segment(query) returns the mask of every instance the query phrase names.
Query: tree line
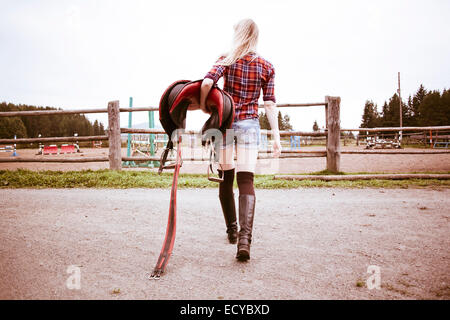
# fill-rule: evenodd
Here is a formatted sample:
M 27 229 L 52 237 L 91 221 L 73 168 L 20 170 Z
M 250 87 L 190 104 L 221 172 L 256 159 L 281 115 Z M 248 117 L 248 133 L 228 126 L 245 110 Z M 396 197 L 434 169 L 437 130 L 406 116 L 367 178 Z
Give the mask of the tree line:
M 284 130 L 289 131 L 293 129 L 292 125 L 290 123 L 290 119 L 289 115 L 286 114 L 283 116 L 280 110 L 278 113 L 278 118 L 277 116 L 278 122 L 279 130 Z M 266 114 L 263 111 L 259 113 L 259 120 L 261 129 L 271 130 L 270 124 Z
M 402 120 L 403 126 L 441 126 L 450 124 L 450 90 L 444 89 L 442 93 L 438 90 L 428 91 L 422 84 L 413 96 L 409 96 L 407 102 L 402 101 Z M 381 110 L 379 112 L 377 106 L 372 100 L 367 100 L 365 104 L 360 127 L 364 128 L 385 127 L 400 127 L 400 98 L 396 92 L 389 100 L 384 102 Z
M 72 136 L 76 133 L 81 136 L 105 135 L 104 125 L 96 120 L 92 124 L 84 115 L 78 114 L 70 114 L 68 115 L 30 116 L 4 117 L 0 117 L 0 138 L 9 139 L 14 138 L 15 134 L 19 138 L 36 138 L 39 134 L 43 137 L 59 137 Z M 39 107 L 21 104 L 17 105 L 10 103 L 2 102 L 0 105 L 0 112 L 15 111 L 28 111 L 51 110 L 62 110 L 57 108 L 47 107 Z

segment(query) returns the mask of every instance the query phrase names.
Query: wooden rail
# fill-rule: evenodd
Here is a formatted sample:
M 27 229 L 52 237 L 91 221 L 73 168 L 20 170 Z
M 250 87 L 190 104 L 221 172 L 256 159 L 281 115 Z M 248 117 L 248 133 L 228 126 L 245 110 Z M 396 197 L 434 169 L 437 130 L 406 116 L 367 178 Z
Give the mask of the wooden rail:
M 32 163 L 76 163 L 99 162 L 109 162 L 111 158 L 103 156 L 104 157 L 87 157 L 67 158 L 45 157 L 28 158 L 18 157 L 0 157 L 0 163 L 13 163 L 17 162 Z M 310 158 L 313 157 L 326 157 L 326 151 L 318 151 L 316 152 L 290 153 L 282 153 L 280 156 L 281 159 Z M 120 161 L 159 161 L 160 157 L 153 156 L 149 157 L 130 157 L 122 156 Z M 208 161 L 207 157 L 203 158 L 199 157 L 191 157 L 187 156 L 183 157 L 183 161 Z M 271 153 L 261 152 L 257 159 L 274 159 L 270 154 Z M 176 158 L 168 158 L 168 161 L 172 161 Z
M 162 129 L 148 129 L 128 128 L 121 128 L 120 131 L 121 133 L 146 134 L 165 134 L 165 131 Z M 291 131 L 280 131 L 280 136 L 312 136 L 314 137 L 327 136 L 327 132 L 313 132 Z M 185 130 L 184 133 L 187 134 L 198 134 L 201 132 L 197 130 Z M 271 134 L 271 130 L 267 130 L 263 129 L 261 131 L 262 134 Z
M 93 109 L 89 109 L 67 110 L 43 110 L 21 111 L 16 111 L 0 112 L 0 117 L 5 117 L 26 116 L 39 116 L 58 115 L 81 114 L 104 113 L 109 113 L 107 108 L 95 108 Z M 152 111 L 157 111 L 160 109 L 157 107 L 137 107 L 135 108 L 120 108 L 119 111 L 122 112 L 131 112 Z
M 364 175 L 277 175 L 273 178 L 276 180 L 289 180 L 293 181 L 310 180 L 337 181 L 344 181 L 367 180 L 373 180 L 377 179 L 386 180 L 394 180 L 417 179 L 431 179 L 446 180 L 450 179 L 450 174 L 366 174 Z
M 412 155 L 417 155 L 438 154 L 450 154 L 450 150 L 437 150 L 423 151 L 419 150 L 415 151 L 411 150 L 396 150 L 394 149 L 393 151 L 381 150 L 375 150 L 371 151 L 367 150 L 351 150 L 341 151 L 341 154 L 373 154 L 394 155 L 405 154 Z
M 446 130 L 450 130 L 450 126 L 431 126 L 427 127 L 388 127 L 372 128 L 368 128 L 346 129 L 341 129 L 341 131 L 358 131 L 377 132 L 398 131 L 428 131 L 430 130 L 435 131 Z
M 30 138 L 8 139 L 0 139 L 0 144 L 10 144 L 17 143 L 15 144 L 30 143 L 34 143 L 57 142 L 74 142 L 93 141 L 108 140 L 108 136 L 107 135 L 103 135 L 101 136 L 93 136 L 61 137 L 52 137 Z
M 141 134 L 166 134 L 166 132 L 162 129 L 155 129 L 151 128 L 147 129 L 129 128 L 120 128 L 120 133 L 124 133 Z M 184 133 L 187 134 L 198 134 L 201 132 L 194 130 L 185 130 Z
M 30 116 L 39 116 L 58 115 L 81 114 L 104 113 L 108 112 L 108 108 L 91 108 L 89 109 L 84 109 L 62 110 L 40 110 L 18 111 L 14 111 L 0 112 L 0 117 Z M 148 107 L 120 108 L 119 111 L 122 112 L 131 112 L 154 111 L 158 111 L 160 107 L 154 107 L 150 106 Z M 321 103 L 313 103 L 291 104 L 277 104 L 277 107 L 301 107 L 322 106 L 326 106 L 326 103 L 319 102 Z M 264 105 L 259 105 L 259 108 L 264 108 Z
M 320 102 L 318 103 L 311 103 L 293 104 L 277 104 L 277 107 L 304 107 L 321 106 L 327 106 L 327 102 Z M 261 108 L 264 108 L 264 105 L 260 105 L 257 107 Z
M 29 163 L 35 162 L 42 163 L 76 163 L 99 162 L 108 162 L 110 157 L 90 157 L 68 158 L 42 157 L 31 158 L 13 157 L 3 158 L 5 157 L 0 157 L 0 163 L 26 162 Z M 450 154 L 450 150 L 415 151 L 410 151 L 398 150 L 392 151 L 376 150 L 372 151 L 358 150 L 341 151 L 341 154 L 362 154 L 385 155 L 396 155 L 401 154 L 416 155 L 439 154 Z M 318 151 L 310 150 L 306 151 L 294 150 L 285 150 L 280 154 L 280 159 L 293 159 L 302 158 L 323 157 L 327 157 L 327 150 L 316 150 Z M 160 157 L 153 156 L 151 157 L 128 157 L 122 156 L 120 161 L 159 161 Z M 270 155 L 272 151 L 260 151 L 259 154 L 258 159 L 274 159 Z M 207 157 L 202 158 L 185 156 L 182 160 L 187 161 L 208 161 Z M 169 161 L 175 160 L 175 158 L 170 158 Z
M 42 163 L 77 163 L 98 162 L 106 162 L 110 161 L 108 157 L 89 157 L 67 158 L 62 158 L 40 157 L 32 158 L 12 157 L 6 158 L 0 158 L 0 163 L 24 162 L 29 163 L 35 162 Z
M 293 131 L 282 131 L 284 130 L 280 131 L 279 130 L 280 136 L 302 136 L 319 137 L 324 136 L 325 138 L 328 134 L 327 131 L 323 132 L 313 132 Z M 261 131 L 262 134 L 267 134 L 267 135 L 271 134 L 271 130 L 267 130 L 263 129 Z

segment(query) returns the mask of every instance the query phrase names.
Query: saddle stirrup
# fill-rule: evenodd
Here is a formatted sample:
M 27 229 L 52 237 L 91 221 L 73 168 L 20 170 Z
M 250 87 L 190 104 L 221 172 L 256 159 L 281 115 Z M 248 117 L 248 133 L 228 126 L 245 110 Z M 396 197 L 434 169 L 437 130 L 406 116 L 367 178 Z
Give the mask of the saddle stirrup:
M 207 145 L 209 145 L 210 150 L 209 161 L 207 168 L 207 177 L 209 181 L 221 183 L 224 181 L 223 177 L 219 177 L 221 176 L 219 175 L 216 177 L 212 176 L 213 173 L 214 175 L 213 164 L 214 163 L 213 158 L 215 159 L 216 157 L 216 153 L 213 142 L 209 139 L 208 138 Z M 220 163 L 219 162 L 219 167 L 223 172 L 223 169 Z
M 161 174 L 164 169 L 175 169 L 175 168 L 179 161 L 180 168 L 182 166 L 183 162 L 183 161 L 180 154 L 179 159 L 172 161 L 167 164 L 166 164 L 169 153 L 172 153 L 177 151 L 173 146 L 173 142 L 169 141 L 166 147 L 162 153 L 160 159 L 160 165 L 158 170 L 158 174 Z M 181 138 L 180 141 L 181 143 Z

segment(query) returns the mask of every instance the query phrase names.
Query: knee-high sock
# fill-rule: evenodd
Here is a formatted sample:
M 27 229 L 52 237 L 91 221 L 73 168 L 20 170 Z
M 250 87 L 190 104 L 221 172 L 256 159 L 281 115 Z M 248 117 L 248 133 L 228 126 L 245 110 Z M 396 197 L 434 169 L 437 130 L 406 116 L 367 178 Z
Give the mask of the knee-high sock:
M 235 169 L 230 169 L 232 170 L 227 170 L 223 171 L 219 170 L 219 175 L 225 180 L 219 184 L 219 194 L 220 198 L 224 199 L 228 197 L 233 199 L 233 186 L 235 173 Z
M 239 190 L 239 195 L 255 195 L 254 186 L 254 175 L 252 172 L 240 171 L 238 172 L 237 173 L 237 182 Z

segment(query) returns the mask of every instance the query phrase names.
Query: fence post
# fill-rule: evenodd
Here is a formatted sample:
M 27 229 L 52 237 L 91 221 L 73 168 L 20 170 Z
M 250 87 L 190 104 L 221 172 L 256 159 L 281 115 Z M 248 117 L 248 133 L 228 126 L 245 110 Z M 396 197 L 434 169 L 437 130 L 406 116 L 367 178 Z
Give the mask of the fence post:
M 120 125 L 120 118 L 119 101 L 113 101 L 108 103 L 108 124 L 109 154 L 109 165 L 110 169 L 115 170 L 122 170 L 121 142 Z
M 340 170 L 340 154 L 341 156 L 340 146 L 340 97 L 334 97 L 326 96 L 325 101 L 327 104 L 327 124 L 328 128 L 327 143 L 327 170 L 334 173 L 338 173 Z

